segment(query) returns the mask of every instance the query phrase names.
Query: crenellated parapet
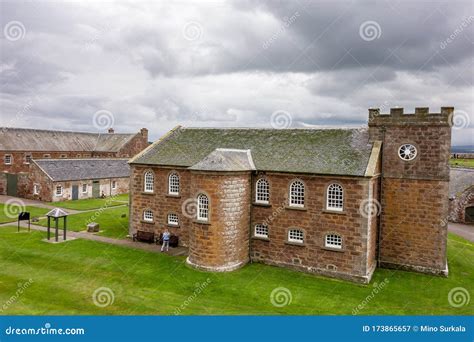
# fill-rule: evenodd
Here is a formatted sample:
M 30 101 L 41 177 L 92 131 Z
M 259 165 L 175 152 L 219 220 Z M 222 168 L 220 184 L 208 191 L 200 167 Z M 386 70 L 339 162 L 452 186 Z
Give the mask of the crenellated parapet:
M 440 112 L 430 112 L 428 107 L 415 107 L 415 113 L 404 113 L 404 108 L 391 108 L 389 114 L 381 113 L 379 108 L 369 108 L 369 116 L 368 125 L 373 127 L 376 126 L 403 125 L 424 125 L 447 126 L 451 126 L 454 112 L 454 107 L 441 107 Z

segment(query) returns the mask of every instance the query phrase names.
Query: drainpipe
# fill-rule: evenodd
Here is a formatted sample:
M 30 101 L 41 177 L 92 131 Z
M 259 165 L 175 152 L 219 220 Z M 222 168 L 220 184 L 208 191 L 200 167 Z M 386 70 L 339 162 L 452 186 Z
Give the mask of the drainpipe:
M 254 194 L 253 192 L 254 190 L 253 183 L 254 185 L 255 175 L 256 171 L 252 172 L 251 170 L 250 175 L 250 182 L 251 182 L 250 187 L 250 191 L 249 212 L 249 227 L 248 231 L 249 237 L 249 247 L 248 251 L 249 257 L 249 263 L 252 263 L 253 261 L 251 257 L 252 253 L 252 222 L 253 206 L 252 202 Z
M 383 191 L 384 164 L 383 165 L 384 159 L 385 139 L 385 135 L 386 129 L 384 125 L 381 129 L 382 135 L 382 143 L 380 160 L 381 164 L 381 169 L 379 183 L 379 196 L 381 207 L 381 211 L 380 216 L 377 220 L 378 231 L 377 242 L 377 267 L 380 267 L 380 257 L 382 229 L 382 220 L 383 216 L 382 213 L 383 209 L 382 205 Z

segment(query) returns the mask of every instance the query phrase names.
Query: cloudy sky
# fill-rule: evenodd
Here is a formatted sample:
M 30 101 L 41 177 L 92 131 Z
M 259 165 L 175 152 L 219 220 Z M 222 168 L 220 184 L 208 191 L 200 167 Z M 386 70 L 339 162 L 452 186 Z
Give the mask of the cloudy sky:
M 137 131 L 141 127 L 149 127 L 152 140 L 178 124 L 186 126 L 235 126 L 270 127 L 280 125 L 295 127 L 332 126 L 360 126 L 366 124 L 368 107 L 380 107 L 382 112 L 388 112 L 390 107 L 400 106 L 410 113 L 417 107 L 429 106 L 436 113 L 441 106 L 454 106 L 456 110 L 453 144 L 474 144 L 473 64 L 474 50 L 474 10 L 472 1 L 241 1 L 196 1 L 42 2 L 3 1 L 0 6 L 0 126 L 9 126 L 92 131 L 103 130 L 111 124 L 119 132 Z

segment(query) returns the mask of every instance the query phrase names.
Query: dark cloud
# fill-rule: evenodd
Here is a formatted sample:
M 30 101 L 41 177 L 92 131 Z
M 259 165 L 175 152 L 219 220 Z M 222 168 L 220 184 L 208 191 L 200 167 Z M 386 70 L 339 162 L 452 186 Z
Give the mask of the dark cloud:
M 279 109 L 290 113 L 294 125 L 363 125 L 367 119 L 367 107 L 376 106 L 387 112 L 391 106 L 405 106 L 409 112 L 416 106 L 429 106 L 436 110 L 441 106 L 452 105 L 470 116 L 471 128 L 453 131 L 454 143 L 473 144 L 473 66 L 474 14 L 472 1 L 437 1 L 267 1 L 162 2 L 86 2 L 82 3 L 0 2 L 0 23 L 2 35 L 0 41 L 0 125 L 93 130 L 92 117 L 99 109 L 113 112 L 117 131 L 129 131 L 148 126 L 154 139 L 177 124 L 200 126 L 269 126 L 271 114 Z M 24 26 L 24 37 L 13 41 L 4 35 L 5 26 L 16 20 Z

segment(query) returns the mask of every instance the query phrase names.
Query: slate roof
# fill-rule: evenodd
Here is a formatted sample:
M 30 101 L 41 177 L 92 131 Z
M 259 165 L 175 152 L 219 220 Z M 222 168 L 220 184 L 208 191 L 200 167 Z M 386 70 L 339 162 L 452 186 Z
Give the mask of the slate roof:
M 250 171 L 256 169 L 252 158 L 250 150 L 226 149 L 222 149 L 218 148 L 196 164 L 188 168 L 192 170 L 215 171 Z
M 264 171 L 364 176 L 372 149 L 372 144 L 368 143 L 368 129 L 263 129 L 241 128 L 188 128 L 178 127 L 132 160 L 131 164 L 157 165 L 183 167 L 191 167 L 201 161 L 212 152 L 218 148 L 233 149 L 249 149 L 257 170 Z
M 111 178 L 118 178 L 129 177 L 130 173 L 130 169 L 127 159 L 102 159 L 95 158 L 91 159 L 52 159 L 32 160 L 37 165 L 54 181 L 67 181 Z
M 37 151 L 78 151 L 117 152 L 138 133 L 130 134 L 119 134 L 75 132 L 69 131 L 42 130 L 36 129 L 14 128 L 0 128 L 0 150 L 15 151 L 26 151 L 30 152 Z
M 68 213 L 64 210 L 60 208 L 54 208 L 45 215 L 47 216 L 57 218 L 61 217 L 68 216 Z
M 474 169 L 452 168 L 450 170 L 449 194 L 450 199 L 455 197 L 470 187 L 474 185 Z

